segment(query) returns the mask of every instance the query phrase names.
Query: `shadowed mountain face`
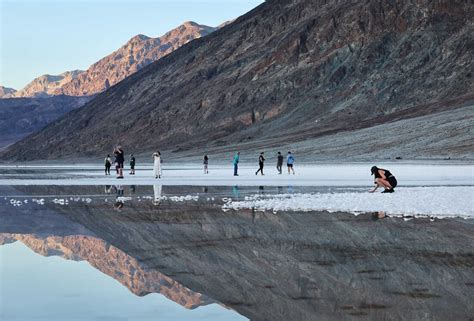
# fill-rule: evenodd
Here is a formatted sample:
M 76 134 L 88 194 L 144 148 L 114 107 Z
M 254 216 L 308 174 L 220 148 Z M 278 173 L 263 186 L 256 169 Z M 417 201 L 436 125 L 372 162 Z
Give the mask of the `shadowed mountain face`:
M 32 133 L 41 129 L 50 123 L 72 110 L 81 107 L 93 97 L 80 97 L 54 96 L 56 97 L 38 98 L 22 98 L 0 99 L 0 150 Z
M 157 149 L 173 151 L 211 149 L 231 145 L 235 148 L 249 144 L 257 147 L 303 140 L 406 118 L 431 114 L 456 107 L 473 100 L 472 63 L 472 5 L 464 1 L 370 1 L 351 3 L 342 1 L 274 0 L 265 3 L 205 38 L 194 41 L 121 82 L 96 98 L 82 109 L 60 120 L 34 137 L 23 141 L 12 147 L 3 157 L 16 160 L 65 158 L 75 156 L 79 149 L 83 155 L 97 155 L 119 142 L 137 152 Z
M 424 219 L 407 221 L 389 218 L 372 222 L 367 215 L 355 216 L 343 213 L 272 213 L 249 211 L 235 211 L 223 212 L 219 205 L 203 201 L 175 203 L 166 200 L 158 207 L 143 198 L 143 202 L 129 201 L 120 212 L 114 210 L 111 203 L 95 200 L 88 204 L 71 203 L 67 206 L 49 204 L 36 211 L 55 211 L 57 219 L 73 221 L 68 226 L 82 226 L 91 234 L 130 257 L 129 262 L 136 260 L 146 271 L 158 271 L 189 289 L 203 294 L 230 307 L 252 320 L 358 320 L 362 318 L 372 320 L 468 320 L 474 312 L 471 298 L 474 294 L 474 245 L 473 220 L 457 220 L 447 219 L 431 221 Z M 17 224 L 22 219 L 32 219 L 35 215 L 19 216 L 19 211 L 30 212 L 22 207 L 1 215 L 0 233 L 30 233 L 36 224 Z M 77 246 L 70 247 L 77 254 L 88 248 L 86 238 L 76 238 Z M 20 187 L 20 191 L 43 193 L 41 187 Z M 41 219 L 39 226 L 55 226 L 54 220 Z M 105 255 L 104 260 L 120 261 L 118 257 Z M 69 193 L 63 188 L 56 188 L 62 193 Z M 113 262 L 101 263 L 110 266 Z

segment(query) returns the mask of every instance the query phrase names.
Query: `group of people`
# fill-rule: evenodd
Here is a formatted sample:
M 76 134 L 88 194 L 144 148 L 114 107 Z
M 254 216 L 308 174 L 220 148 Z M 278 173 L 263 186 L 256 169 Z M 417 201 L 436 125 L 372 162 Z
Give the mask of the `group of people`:
M 294 166 L 294 161 L 295 161 L 294 157 L 290 151 L 289 151 L 286 158 L 287 167 L 288 171 L 288 174 L 293 173 L 293 175 L 295 175 Z M 278 172 L 278 174 L 282 174 L 282 170 L 283 162 L 284 158 L 280 151 L 277 154 L 277 163 L 276 167 Z M 264 154 L 262 151 L 259 157 L 259 168 L 254 175 L 258 175 L 259 172 L 262 175 L 264 175 L 263 171 L 265 159 Z
M 116 178 L 120 179 L 124 178 L 123 172 L 125 159 L 124 152 L 123 148 L 119 145 L 113 149 L 114 160 L 113 161 L 109 153 L 106 157 L 104 161 L 105 165 L 105 175 L 111 175 L 110 172 L 113 163 L 115 167 L 116 173 Z M 153 154 L 154 162 L 154 173 L 156 178 L 161 178 L 161 155 L 159 151 L 157 151 Z M 130 153 L 129 160 L 130 170 L 129 175 L 135 175 L 135 171 L 136 159 L 134 155 Z
M 373 166 L 371 169 L 371 173 L 374 177 L 374 181 L 375 187 L 369 192 L 373 193 L 380 187 L 384 188 L 383 193 L 393 193 L 394 189 L 397 185 L 397 181 L 394 175 L 388 170 Z M 105 175 L 110 175 L 110 170 L 113 164 L 115 165 L 116 173 L 118 179 L 123 179 L 124 161 L 125 163 L 124 151 L 122 147 L 119 145 L 115 147 L 113 152 L 114 158 L 113 163 L 109 153 L 105 159 Z M 153 160 L 153 172 L 156 179 L 162 178 L 162 160 L 160 151 L 157 151 L 152 154 Z M 294 167 L 295 159 L 291 151 L 289 151 L 286 158 L 288 173 L 295 175 Z M 259 169 L 255 172 L 255 176 L 259 174 L 264 175 L 265 153 L 261 152 L 258 159 Z M 276 166 L 278 174 L 282 174 L 282 169 L 284 158 L 281 152 L 278 152 L 276 156 Z M 240 159 L 240 152 L 236 152 L 233 158 L 234 176 L 238 176 L 238 167 Z M 136 159 L 132 153 L 129 158 L 130 170 L 130 175 L 135 175 L 135 171 Z M 209 159 L 208 155 L 204 155 L 203 160 L 204 174 L 209 174 Z
M 112 162 L 110 154 L 105 157 L 105 175 L 110 175 L 110 170 L 113 163 L 116 170 L 116 174 L 118 179 L 122 179 L 124 178 L 123 174 L 125 158 L 123 148 L 119 145 L 114 148 L 113 154 L 114 156 L 114 161 Z M 132 153 L 129 160 L 130 168 L 130 175 L 135 175 L 135 165 L 136 159 Z
M 288 174 L 292 173 L 295 174 L 294 167 L 295 158 L 294 157 L 290 150 L 286 158 L 287 162 Z M 265 156 L 264 152 L 261 152 L 258 159 L 258 163 L 259 167 L 255 174 L 257 176 L 259 172 L 262 175 L 264 175 L 263 169 L 264 171 Z M 278 174 L 282 174 L 282 170 L 283 162 L 284 158 L 281 152 L 277 152 L 277 161 L 276 166 Z M 234 156 L 233 160 L 234 172 L 234 176 L 238 176 L 238 166 L 240 159 L 240 152 L 237 152 Z

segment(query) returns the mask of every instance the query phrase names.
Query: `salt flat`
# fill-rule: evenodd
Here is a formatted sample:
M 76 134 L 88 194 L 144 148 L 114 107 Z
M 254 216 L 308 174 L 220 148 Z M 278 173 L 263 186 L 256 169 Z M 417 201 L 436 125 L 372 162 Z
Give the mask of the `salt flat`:
M 254 175 L 258 167 L 247 164 L 240 165 L 238 177 L 233 176 L 233 169 L 231 163 L 227 166 L 223 165 L 210 166 L 210 173 L 206 176 L 200 166 L 185 164 L 163 164 L 163 175 L 161 179 L 154 179 L 151 166 L 137 166 L 137 175 L 131 176 L 125 168 L 125 179 L 116 179 L 114 175 L 105 176 L 101 167 L 96 165 L 76 165 L 0 166 L 0 185 L 108 185 L 112 184 L 133 185 L 151 185 L 157 183 L 163 185 L 218 186 L 283 186 L 287 185 L 300 186 L 337 186 L 341 187 L 362 186 L 372 187 L 372 179 L 370 172 L 371 163 L 341 164 L 304 164 L 295 166 L 296 175 L 289 175 L 284 167 L 282 175 L 278 175 L 274 165 L 267 163 L 264 176 Z M 458 165 L 394 163 L 376 163 L 379 167 L 389 169 L 398 179 L 399 187 L 410 186 L 461 186 L 474 185 L 474 166 L 467 164 Z

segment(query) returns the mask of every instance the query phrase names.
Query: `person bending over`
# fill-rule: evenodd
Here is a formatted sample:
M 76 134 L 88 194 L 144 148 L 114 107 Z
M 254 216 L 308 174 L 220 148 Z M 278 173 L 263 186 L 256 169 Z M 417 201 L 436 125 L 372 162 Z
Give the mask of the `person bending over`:
M 378 168 L 377 166 L 373 166 L 371 169 L 371 175 L 374 175 L 374 182 L 375 186 L 372 190 L 368 191 L 372 193 L 374 192 L 380 187 L 384 187 L 384 191 L 381 192 L 383 193 L 393 193 L 394 189 L 397 185 L 397 181 L 395 177 L 389 170 Z

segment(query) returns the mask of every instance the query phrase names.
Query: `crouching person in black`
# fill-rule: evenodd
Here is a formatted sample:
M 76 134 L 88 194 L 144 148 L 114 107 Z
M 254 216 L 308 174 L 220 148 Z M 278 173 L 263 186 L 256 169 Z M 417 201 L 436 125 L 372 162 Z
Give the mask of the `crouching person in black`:
M 394 189 L 397 185 L 397 181 L 394 175 L 388 170 L 379 168 L 375 166 L 374 165 L 371 169 L 371 175 L 374 175 L 374 180 L 375 188 L 368 192 L 374 193 L 379 187 L 383 187 L 384 191 L 381 192 L 384 193 L 393 193 Z

